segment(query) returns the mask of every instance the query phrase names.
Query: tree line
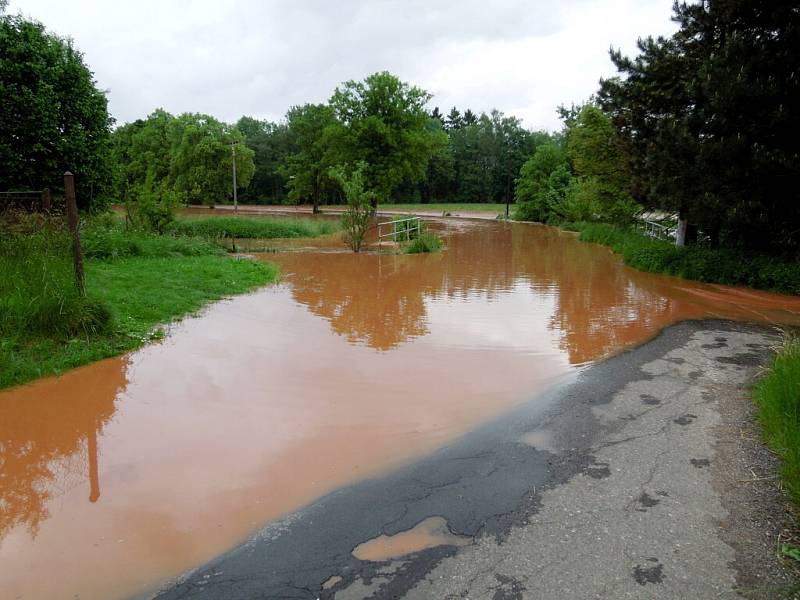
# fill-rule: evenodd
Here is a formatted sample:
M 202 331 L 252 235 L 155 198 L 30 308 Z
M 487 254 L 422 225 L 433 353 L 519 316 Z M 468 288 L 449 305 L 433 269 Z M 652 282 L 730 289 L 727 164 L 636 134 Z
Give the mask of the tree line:
M 352 170 L 363 161 L 365 185 L 382 201 L 427 202 L 467 201 L 476 202 L 513 202 L 519 169 L 538 144 L 551 140 L 550 133 L 528 131 L 518 119 L 495 110 L 488 114 L 454 108 L 444 117 L 437 107 L 428 113 L 430 94 L 383 71 L 359 81 L 346 81 L 334 91 L 328 103 L 299 105 L 288 109 L 284 120 L 277 123 L 244 116 L 234 125 L 224 125 L 209 116 L 188 114 L 175 117 L 159 109 L 146 118 L 117 128 L 112 135 L 116 198 L 126 199 L 160 186 L 164 193 L 176 193 L 184 202 L 224 202 L 233 190 L 224 181 L 230 178 L 230 161 L 225 154 L 236 153 L 238 180 L 243 201 L 254 203 L 308 202 L 317 209 L 321 204 L 342 202 L 341 186 L 330 170 L 341 165 Z M 185 131 L 181 124 L 191 122 L 196 136 L 202 128 L 206 147 L 179 143 Z M 228 151 L 223 147 L 240 142 L 244 144 Z M 182 171 L 192 165 L 195 173 L 187 176 Z
M 601 81 L 595 96 L 584 105 L 559 108 L 564 125 L 560 132 L 530 131 L 515 116 L 453 108 L 445 114 L 431 104 L 431 94 L 385 71 L 339 85 L 326 103 L 293 106 L 279 123 L 244 117 L 232 125 L 202 114 L 172 115 L 159 109 L 148 117 L 114 128 L 105 97 L 71 41 L 49 34 L 41 24 L 0 12 L 0 178 L 0 189 L 34 188 L 57 185 L 64 168 L 77 172 L 84 207 L 109 199 L 161 210 L 177 203 L 224 202 L 231 196 L 230 172 L 235 159 L 241 198 L 247 202 L 308 202 L 315 206 L 344 200 L 341 179 L 359 171 L 366 194 L 380 202 L 515 202 L 516 218 L 553 223 L 595 220 L 626 224 L 640 211 L 676 217 L 686 241 L 790 253 L 800 250 L 798 106 L 800 102 L 800 9 L 789 0 L 705 0 L 673 4 L 674 36 L 640 39 L 638 55 L 630 58 L 611 50 L 618 75 Z

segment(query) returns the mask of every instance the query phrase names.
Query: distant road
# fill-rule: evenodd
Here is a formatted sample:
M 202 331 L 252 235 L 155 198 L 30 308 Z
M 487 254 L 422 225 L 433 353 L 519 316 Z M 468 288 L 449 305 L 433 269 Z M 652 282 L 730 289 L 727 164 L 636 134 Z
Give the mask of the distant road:
M 313 214 L 311 205 L 239 205 L 239 214 L 266 214 L 277 213 L 284 214 L 288 213 L 302 215 L 309 215 Z M 425 210 L 414 208 L 388 208 L 393 205 L 385 205 L 387 209 L 379 205 L 378 215 L 412 214 L 421 217 L 440 218 L 444 215 L 442 210 Z M 449 217 L 495 220 L 498 212 L 485 210 L 459 210 L 455 208 L 447 211 Z M 344 212 L 346 206 L 322 206 L 323 214 L 338 214 Z M 226 211 L 233 211 L 234 207 L 230 205 L 217 205 L 213 210 Z M 193 207 L 193 209 L 202 209 L 203 207 Z

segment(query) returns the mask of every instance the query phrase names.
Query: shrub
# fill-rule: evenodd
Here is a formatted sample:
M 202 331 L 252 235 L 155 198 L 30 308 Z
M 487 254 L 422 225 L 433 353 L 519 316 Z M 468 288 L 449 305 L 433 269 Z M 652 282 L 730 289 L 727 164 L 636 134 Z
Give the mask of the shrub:
M 405 248 L 405 252 L 409 254 L 422 253 L 428 253 L 440 251 L 443 246 L 442 240 L 437 236 L 429 232 L 423 231 L 420 235 L 412 240 Z
M 345 243 L 356 253 L 360 251 L 368 230 L 370 217 L 373 211 L 371 203 L 375 198 L 375 193 L 365 190 L 363 173 L 367 166 L 365 162 L 360 161 L 357 167 L 352 173 L 348 174 L 342 166 L 331 168 L 329 173 L 332 178 L 339 182 L 346 197 L 348 205 L 342 216 L 342 225 Z
M 166 185 L 156 186 L 149 176 L 147 181 L 135 193 L 136 200 L 127 202 L 126 209 L 128 218 L 131 223 L 140 228 L 158 233 L 165 233 L 175 219 L 175 211 L 180 202 L 176 192 Z
M 616 252 L 622 255 L 626 264 L 641 270 L 668 274 L 705 282 L 745 286 L 791 294 L 800 294 L 800 263 L 771 256 L 746 253 L 742 250 L 726 248 L 716 249 L 693 246 L 678 247 L 669 242 L 653 239 L 631 230 L 603 223 L 581 223 L 572 225 L 575 230 L 580 231 L 580 240 L 610 246 Z

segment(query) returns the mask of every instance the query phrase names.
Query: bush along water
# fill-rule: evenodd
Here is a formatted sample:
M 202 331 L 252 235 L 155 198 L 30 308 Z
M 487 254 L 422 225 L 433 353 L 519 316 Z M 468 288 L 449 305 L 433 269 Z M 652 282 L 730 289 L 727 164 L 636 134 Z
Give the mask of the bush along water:
M 443 242 L 439 237 L 429 232 L 423 232 L 409 243 L 405 248 L 404 251 L 409 254 L 438 252 L 443 248 Z
M 696 246 L 679 247 L 670 242 L 650 238 L 628 228 L 602 223 L 570 223 L 562 227 L 580 233 L 580 240 L 610 246 L 616 253 L 621 254 L 626 265 L 645 271 L 667 274 L 704 282 L 738 285 L 796 295 L 800 294 L 800 262 L 779 257 L 752 253 L 730 248 L 711 248 Z

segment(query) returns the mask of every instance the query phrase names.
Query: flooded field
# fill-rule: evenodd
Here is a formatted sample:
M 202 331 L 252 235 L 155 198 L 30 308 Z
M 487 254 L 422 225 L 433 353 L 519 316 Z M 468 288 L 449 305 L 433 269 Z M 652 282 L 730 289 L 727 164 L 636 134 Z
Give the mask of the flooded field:
M 108 599 L 146 596 L 164 581 L 230 548 L 262 525 L 354 480 L 375 476 L 432 451 L 598 359 L 650 338 L 666 325 L 684 319 L 714 317 L 800 325 L 800 299 L 683 281 L 629 270 L 607 248 L 578 242 L 573 235 L 545 227 L 491 222 L 440 222 L 432 224 L 446 236 L 447 251 L 431 255 L 352 255 L 330 240 L 320 240 L 321 251 L 270 253 L 257 258 L 277 262 L 285 275 L 281 284 L 210 306 L 201 316 L 174 325 L 166 339 L 143 350 L 0 393 L 0 597 Z M 394 539 L 377 539 L 357 550 L 368 561 L 452 535 L 445 524 L 435 520 Z M 546 446 L 545 437 L 519 441 Z

